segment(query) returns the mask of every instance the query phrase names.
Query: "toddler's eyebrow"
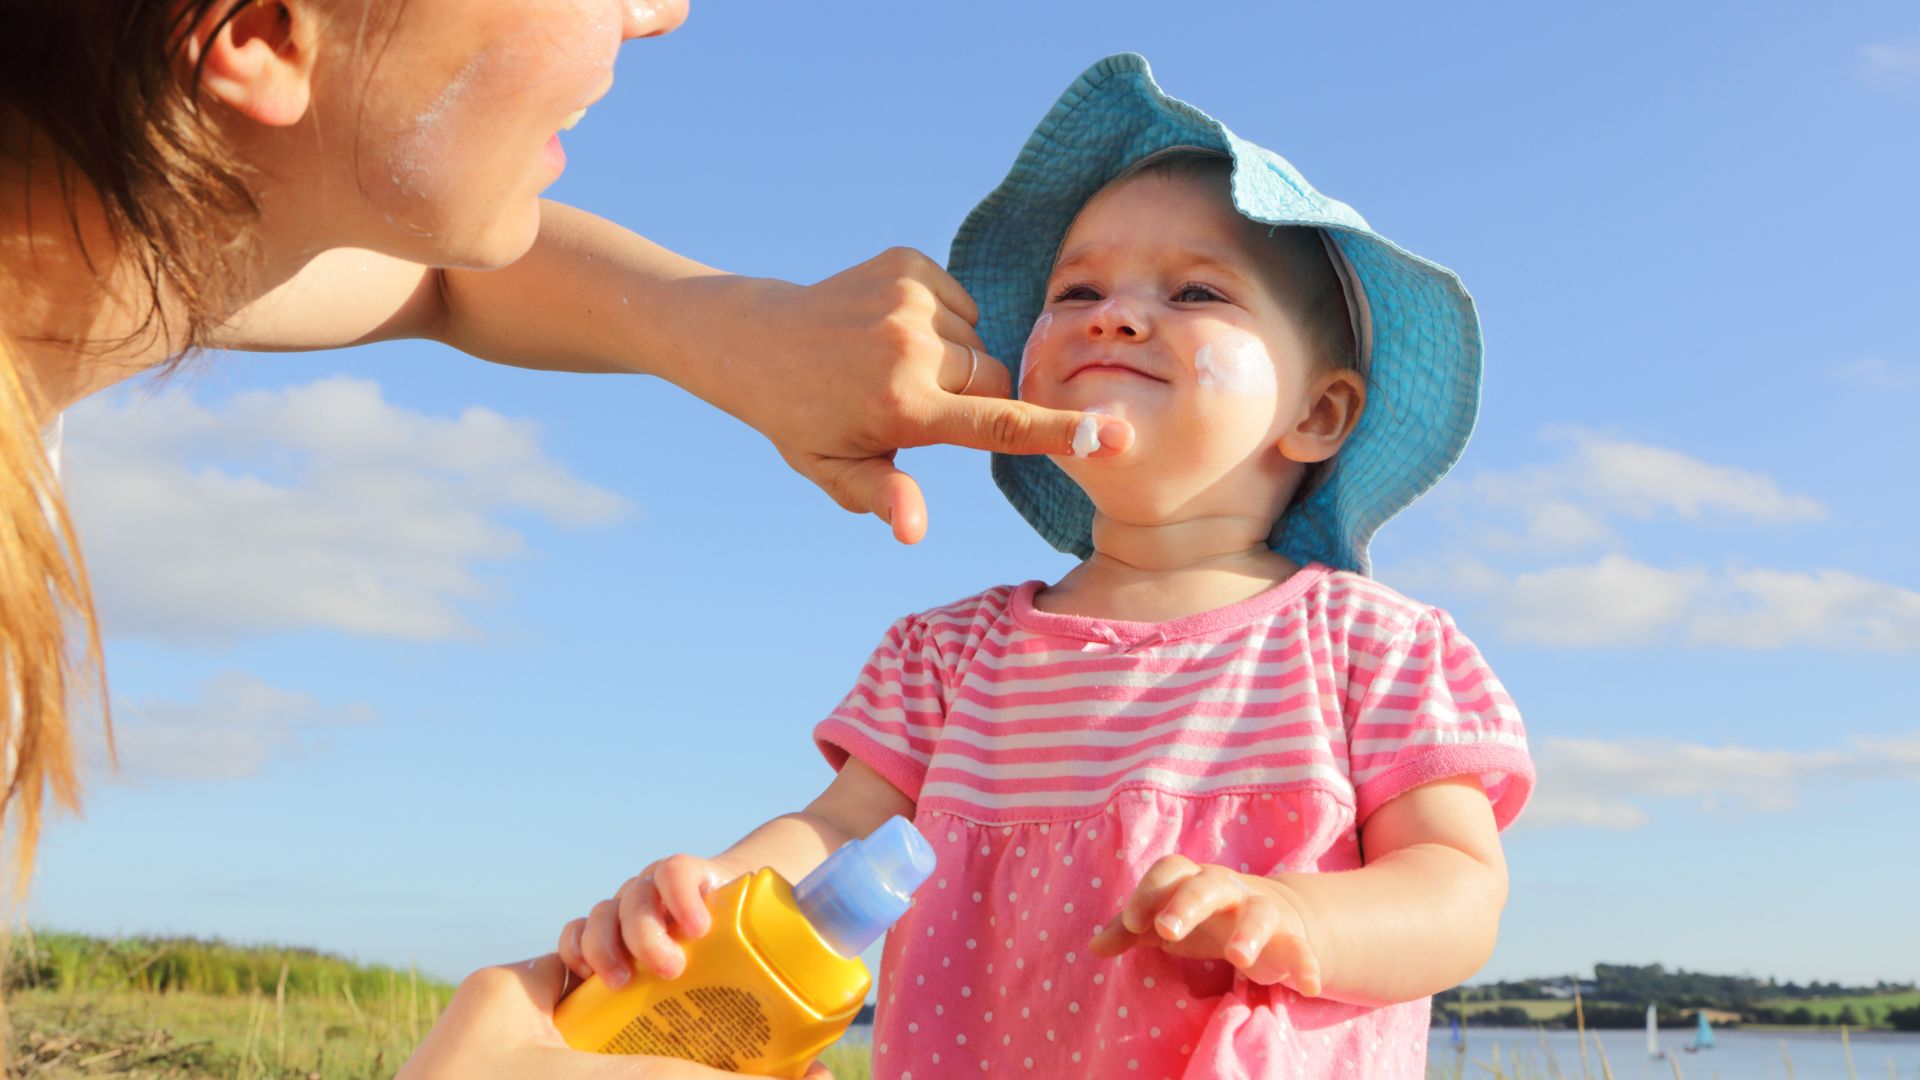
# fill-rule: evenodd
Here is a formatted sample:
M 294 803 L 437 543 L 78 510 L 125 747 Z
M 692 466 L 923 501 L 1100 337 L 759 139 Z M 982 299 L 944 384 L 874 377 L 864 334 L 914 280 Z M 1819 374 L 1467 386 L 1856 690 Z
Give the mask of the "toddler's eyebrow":
M 1226 275 L 1244 286 L 1249 280 L 1247 272 L 1230 257 L 1211 250 L 1182 248 L 1171 251 L 1164 256 L 1182 267 L 1215 271 Z M 1101 244 L 1082 244 L 1064 252 L 1054 265 L 1051 275 L 1058 275 L 1063 271 L 1076 268 L 1093 261 L 1102 250 Z

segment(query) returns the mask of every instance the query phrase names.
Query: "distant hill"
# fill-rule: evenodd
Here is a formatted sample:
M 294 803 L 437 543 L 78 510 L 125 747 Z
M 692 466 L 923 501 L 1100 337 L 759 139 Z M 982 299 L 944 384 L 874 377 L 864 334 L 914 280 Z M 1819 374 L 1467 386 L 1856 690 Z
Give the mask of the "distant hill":
M 1436 1019 L 1460 1010 L 1486 1024 L 1573 1023 L 1573 991 L 1578 985 L 1586 1024 L 1593 1027 L 1636 1027 L 1643 1024 L 1647 1005 L 1657 1005 L 1660 1024 L 1676 1026 L 1693 1022 L 1694 1013 L 1705 1010 L 1713 1021 L 1773 1024 L 1838 1024 L 1920 1031 L 1920 991 L 1911 983 L 1879 982 L 1868 987 L 1816 982 L 1805 984 L 1752 977 L 1665 970 L 1664 965 L 1595 964 L 1592 978 L 1548 977 L 1463 986 L 1434 997 Z

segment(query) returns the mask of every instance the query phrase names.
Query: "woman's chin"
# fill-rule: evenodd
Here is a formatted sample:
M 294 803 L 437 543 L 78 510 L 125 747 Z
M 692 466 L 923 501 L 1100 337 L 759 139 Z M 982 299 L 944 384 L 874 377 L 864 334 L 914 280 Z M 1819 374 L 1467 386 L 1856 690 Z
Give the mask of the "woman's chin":
M 528 253 L 536 242 L 540 231 L 541 203 L 532 199 L 525 208 L 499 218 L 456 239 L 450 238 L 437 246 L 435 257 L 429 261 L 435 266 L 471 270 L 497 270 L 512 264 Z

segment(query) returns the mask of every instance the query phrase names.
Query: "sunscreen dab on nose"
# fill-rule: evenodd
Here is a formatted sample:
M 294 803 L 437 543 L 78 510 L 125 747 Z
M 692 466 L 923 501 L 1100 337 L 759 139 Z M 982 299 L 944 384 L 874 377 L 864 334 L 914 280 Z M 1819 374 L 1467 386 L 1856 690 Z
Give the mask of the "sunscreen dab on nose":
M 616 991 L 594 976 L 559 1004 L 553 1020 L 570 1046 L 595 1052 L 673 1056 L 728 1071 L 797 1079 L 822 1050 L 839 1038 L 866 1000 L 872 977 L 857 956 L 910 908 L 912 894 L 933 871 L 936 856 L 907 819 L 895 817 L 865 839 L 848 842 L 793 887 L 770 868 L 741 876 L 708 896 L 714 924 L 704 937 L 683 943 L 688 962 L 680 978 L 668 982 L 637 971 L 633 981 Z

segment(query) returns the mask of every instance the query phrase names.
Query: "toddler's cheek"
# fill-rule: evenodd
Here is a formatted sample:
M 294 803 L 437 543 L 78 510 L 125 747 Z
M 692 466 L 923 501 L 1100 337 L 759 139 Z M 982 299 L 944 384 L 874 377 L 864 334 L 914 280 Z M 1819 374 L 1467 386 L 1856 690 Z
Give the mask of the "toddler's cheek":
M 1229 396 L 1270 400 L 1277 396 L 1277 379 L 1273 361 L 1263 342 L 1256 336 L 1234 328 L 1222 328 L 1209 335 L 1196 349 L 1193 360 L 1196 384 L 1202 391 Z

